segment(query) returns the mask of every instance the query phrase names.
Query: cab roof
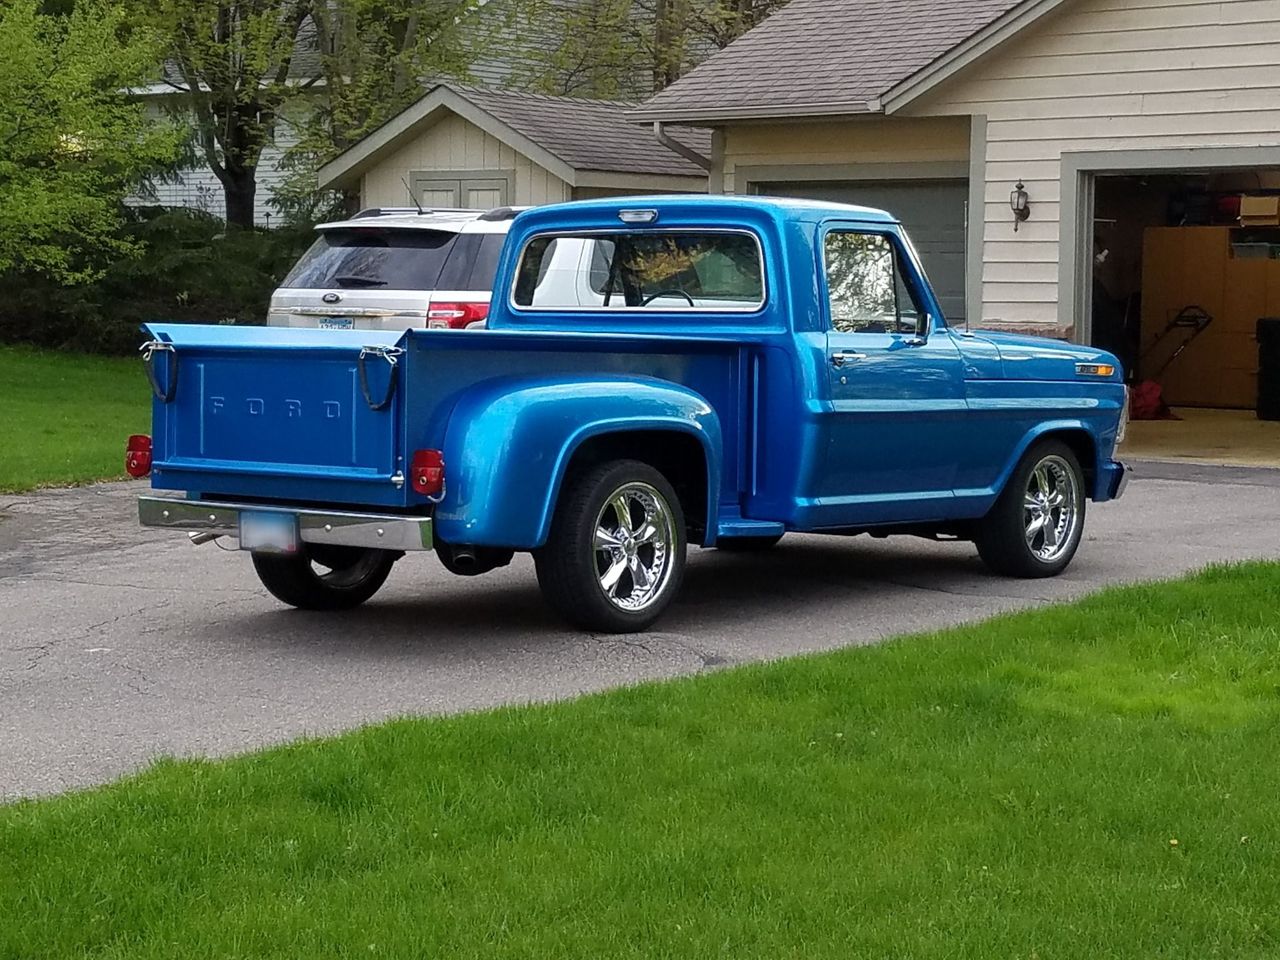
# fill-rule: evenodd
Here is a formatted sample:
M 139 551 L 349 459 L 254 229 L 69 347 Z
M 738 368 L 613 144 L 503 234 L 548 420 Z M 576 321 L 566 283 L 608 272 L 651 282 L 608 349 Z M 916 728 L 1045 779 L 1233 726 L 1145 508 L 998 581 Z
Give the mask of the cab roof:
M 522 214 L 520 220 L 554 221 L 558 216 L 573 221 L 602 216 L 616 222 L 619 212 L 626 210 L 655 210 L 658 214 L 657 225 L 661 225 L 664 211 L 684 220 L 694 217 L 706 220 L 710 226 L 718 219 L 728 224 L 745 214 L 754 217 L 765 216 L 771 219 L 809 222 L 833 219 L 846 219 L 869 223 L 898 224 L 897 218 L 883 210 L 833 202 L 792 198 L 752 196 L 704 195 L 654 195 L 604 198 L 538 207 Z

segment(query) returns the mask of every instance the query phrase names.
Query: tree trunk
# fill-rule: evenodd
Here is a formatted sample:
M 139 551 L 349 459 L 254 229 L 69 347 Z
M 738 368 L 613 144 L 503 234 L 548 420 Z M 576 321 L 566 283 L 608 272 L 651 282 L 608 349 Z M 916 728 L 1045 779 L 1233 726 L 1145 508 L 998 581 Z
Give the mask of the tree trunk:
M 253 229 L 255 224 L 256 170 L 252 168 L 228 169 L 222 178 L 225 200 L 226 220 L 229 226 L 246 229 Z

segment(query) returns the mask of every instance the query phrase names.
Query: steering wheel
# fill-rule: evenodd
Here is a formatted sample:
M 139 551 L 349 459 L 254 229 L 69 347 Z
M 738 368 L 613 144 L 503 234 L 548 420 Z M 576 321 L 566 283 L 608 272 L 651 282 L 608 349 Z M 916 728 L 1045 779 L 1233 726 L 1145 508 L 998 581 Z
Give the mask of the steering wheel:
M 642 301 L 642 306 L 647 307 L 656 300 L 662 297 L 669 296 L 679 296 L 685 298 L 691 307 L 696 307 L 696 303 L 692 297 L 686 292 L 682 290 L 672 289 L 670 290 L 663 290 L 655 293 Z

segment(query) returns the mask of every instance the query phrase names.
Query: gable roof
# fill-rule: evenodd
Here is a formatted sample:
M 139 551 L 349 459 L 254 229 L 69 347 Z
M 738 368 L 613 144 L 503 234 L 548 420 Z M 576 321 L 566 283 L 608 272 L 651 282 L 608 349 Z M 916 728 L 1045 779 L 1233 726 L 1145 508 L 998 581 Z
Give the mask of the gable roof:
M 892 99 L 893 110 L 921 95 L 934 84 L 918 81 L 946 79 L 948 67 L 961 67 L 1056 7 L 1063 0 L 792 0 L 788 5 L 630 114 L 633 120 L 703 123 L 739 119 L 768 119 L 881 112 Z M 909 99 L 894 96 L 910 89 Z
M 446 112 L 456 113 L 576 187 L 582 170 L 622 174 L 705 178 L 706 170 L 657 142 L 652 131 L 627 120 L 628 112 L 638 106 L 633 103 L 552 96 L 439 82 L 420 99 L 319 170 L 322 187 L 349 179 L 372 163 L 378 155 L 437 121 Z M 704 156 L 711 152 L 711 136 L 707 131 L 688 129 L 670 133 L 682 144 Z

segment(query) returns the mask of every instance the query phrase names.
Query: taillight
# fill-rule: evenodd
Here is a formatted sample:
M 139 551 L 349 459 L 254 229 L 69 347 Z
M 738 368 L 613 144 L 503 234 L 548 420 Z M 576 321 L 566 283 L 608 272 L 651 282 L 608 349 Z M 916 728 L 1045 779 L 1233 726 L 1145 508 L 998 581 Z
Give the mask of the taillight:
M 427 313 L 428 329 L 464 329 L 483 325 L 489 310 L 489 302 L 455 301 L 432 302 Z
M 416 492 L 427 497 L 440 497 L 444 490 L 444 463 L 442 451 L 433 449 L 417 450 L 412 456 L 410 473 L 412 489 Z
M 125 458 L 125 470 L 131 476 L 137 478 L 145 477 L 150 473 L 152 465 L 152 438 L 147 435 L 131 435 L 127 443 Z

